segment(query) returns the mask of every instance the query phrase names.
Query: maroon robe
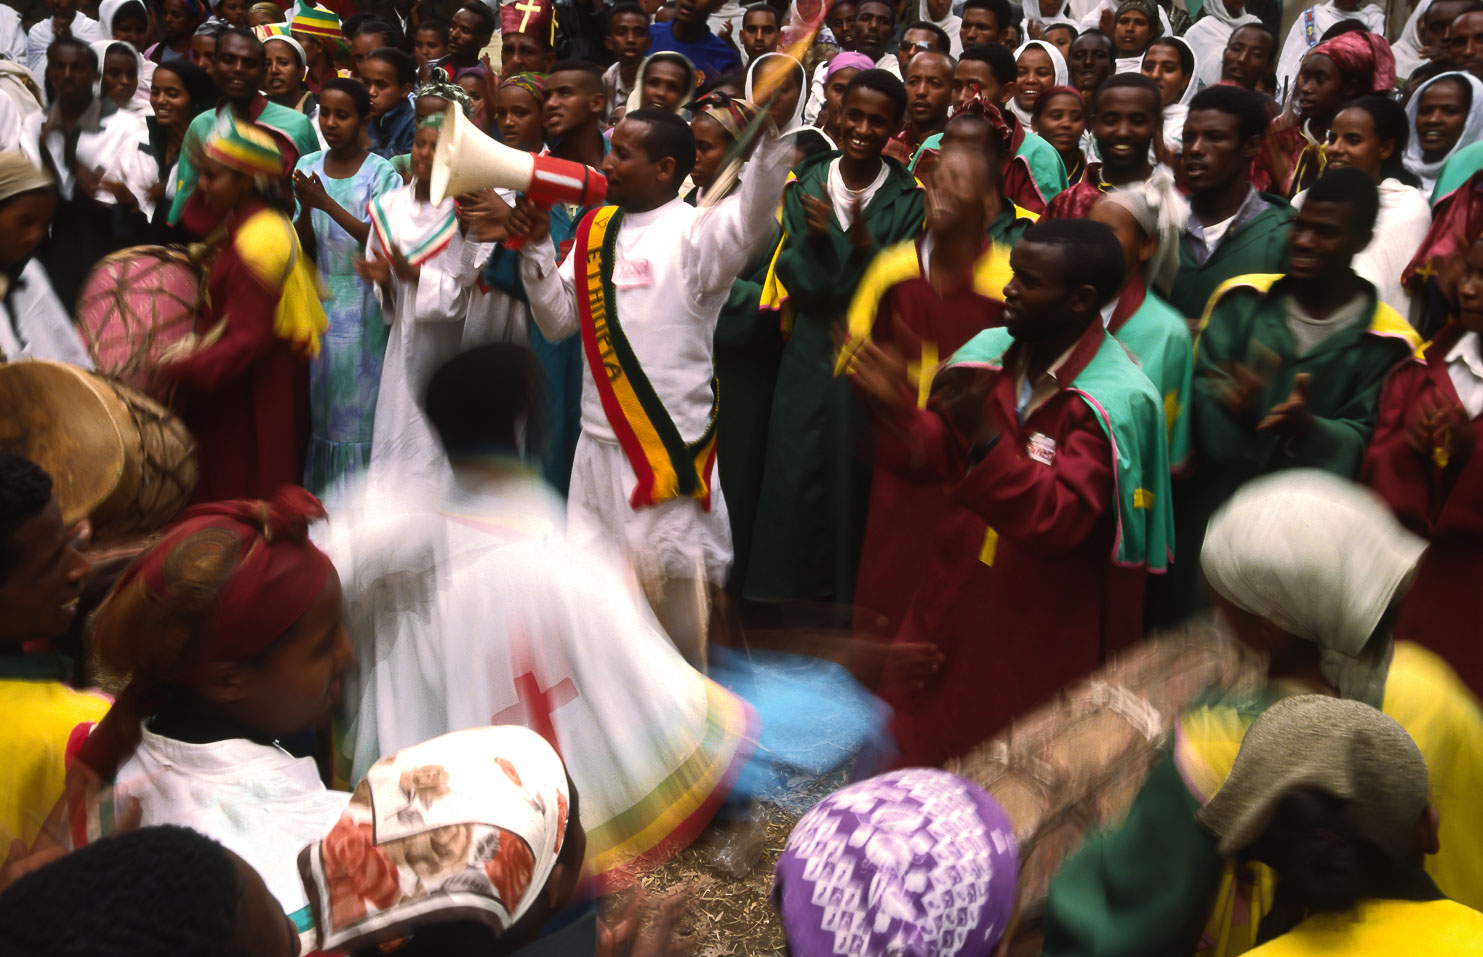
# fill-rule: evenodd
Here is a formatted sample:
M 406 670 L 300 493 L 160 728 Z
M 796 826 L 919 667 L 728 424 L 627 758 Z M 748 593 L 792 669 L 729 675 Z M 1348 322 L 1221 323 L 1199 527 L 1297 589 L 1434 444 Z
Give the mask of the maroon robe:
M 922 690 L 911 691 L 887 676 L 880 693 L 893 707 L 901 765 L 936 765 L 977 745 L 1073 681 L 1095 669 L 1107 651 L 1128 645 L 1140 637 L 1144 570 L 1117 568 L 1111 558 L 1118 517 L 1111 445 L 1087 402 L 1069 387 L 1101 346 L 1106 333 L 1094 320 L 1059 371 L 1060 389 L 1016 426 L 1015 345 L 1006 354 L 1002 372 L 958 367 L 940 378 L 990 375 L 983 412 L 1003 428 L 1000 438 L 977 465 L 967 468 L 964 440 L 937 413 L 915 410 L 892 430 L 896 466 L 940 476 L 953 509 L 933 531 L 930 556 L 896 642 L 934 644 L 944 653 L 943 665 Z M 1053 466 L 1032 459 L 1027 450 L 1034 432 L 1055 440 Z M 990 527 L 997 536 L 992 547 L 986 547 Z
M 1114 187 L 1103 181 L 1100 173 L 1101 163 L 1088 163 L 1085 172 L 1080 181 L 1064 190 L 1051 200 L 1043 218 L 1047 219 L 1070 218 L 1086 218 L 1104 193 Z
M 1393 372 L 1379 404 L 1378 421 L 1364 459 L 1362 478 L 1389 503 L 1403 523 L 1432 542 L 1423 555 L 1414 583 L 1405 598 L 1395 632 L 1397 638 L 1414 641 L 1443 656 L 1475 693 L 1483 694 L 1483 457 L 1476 451 L 1465 460 L 1439 465 L 1434 456 L 1417 453 L 1406 441 L 1406 423 L 1423 402 L 1458 404 L 1458 396 L 1448 372 L 1446 356 L 1465 330 L 1452 323 L 1425 350 L 1423 359 L 1406 361 Z M 1476 442 L 1483 448 L 1483 420 L 1483 416 L 1470 422 Z
M 862 556 L 855 594 L 857 631 L 869 632 L 884 618 L 885 634 L 895 634 L 914 593 L 931 547 L 933 535 L 954 509 L 940 480 L 896 471 L 891 462 L 881 461 L 874 468 Z M 939 297 L 920 270 L 885 290 L 879 304 L 871 338 L 891 344 L 908 362 L 919 363 L 923 375 L 932 376 L 928 363 L 944 362 L 969 339 L 983 329 L 1001 324 L 1002 300 L 973 287 L 970 276 L 965 276 L 959 288 Z M 922 239 L 916 241 L 919 267 Z M 986 242 L 982 255 L 992 254 Z
M 209 302 L 197 319 L 195 332 L 202 336 L 219 322 L 225 323 L 220 339 L 161 370 L 179 386 L 173 402 L 198 444 L 200 475 L 193 500 L 199 502 L 236 498 L 267 498 L 280 484 L 302 484 L 309 429 L 309 361 L 274 332 L 274 314 L 282 290 L 265 285 L 242 260 L 236 247 L 236 230 L 264 205 L 256 198 L 235 215 L 213 263 L 208 285 Z

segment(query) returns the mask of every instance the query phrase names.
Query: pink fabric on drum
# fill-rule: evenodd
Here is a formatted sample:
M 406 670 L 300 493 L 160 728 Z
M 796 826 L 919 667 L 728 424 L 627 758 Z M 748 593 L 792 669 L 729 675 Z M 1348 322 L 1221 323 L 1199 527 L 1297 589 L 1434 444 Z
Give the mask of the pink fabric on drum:
M 191 332 L 202 298 L 201 267 L 182 250 L 156 246 L 129 248 L 102 260 L 89 277 L 78 300 L 78 324 L 99 372 L 145 391 L 164 352 Z

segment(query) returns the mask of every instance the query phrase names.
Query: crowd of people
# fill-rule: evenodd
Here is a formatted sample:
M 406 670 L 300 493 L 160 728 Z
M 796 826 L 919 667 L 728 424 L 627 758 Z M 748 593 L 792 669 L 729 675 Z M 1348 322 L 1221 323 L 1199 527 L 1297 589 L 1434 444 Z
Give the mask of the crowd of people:
M 665 953 L 680 906 L 657 907 L 648 939 L 632 883 L 712 827 L 746 819 L 752 767 L 783 758 L 772 710 L 715 668 L 713 655 L 754 635 L 837 662 L 889 718 L 850 748 L 852 781 L 802 816 L 776 866 L 774 900 L 792 954 L 1138 955 L 1483 954 L 1483 465 L 1472 459 L 1483 423 L 1483 1 L 1421 0 L 1395 37 L 1380 6 L 1332 0 L 1295 12 L 1269 0 L 884 0 L 352 3 L 53 0 L 32 26 L 0 4 L 0 362 L 100 366 L 77 317 L 89 275 L 146 245 L 190 248 L 204 291 L 191 331 L 148 369 L 147 391 L 190 431 L 199 472 L 185 513 L 95 569 L 69 471 L 0 448 L 0 838 L 0 954 Z M 1259 688 L 1215 689 L 1181 714 L 1129 812 L 1067 856 L 1023 934 L 1015 824 L 995 795 L 943 769 L 1149 636 L 1198 617 L 1261 661 Z M 521 178 L 538 155 L 602 173 L 600 202 L 555 202 Z

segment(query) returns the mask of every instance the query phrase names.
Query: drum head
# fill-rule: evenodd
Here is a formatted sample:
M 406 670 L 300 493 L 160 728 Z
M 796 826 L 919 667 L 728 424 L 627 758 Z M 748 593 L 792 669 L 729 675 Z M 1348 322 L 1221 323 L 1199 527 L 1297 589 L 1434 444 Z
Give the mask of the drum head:
M 139 389 L 146 389 L 163 353 L 192 330 L 201 301 L 202 266 L 182 250 L 159 246 L 139 246 L 122 250 L 101 259 L 84 284 L 77 305 L 79 329 L 98 371 Z
M 126 466 L 125 444 L 109 408 L 118 400 L 101 392 L 106 386 L 78 367 L 43 361 L 24 361 L 0 366 L 0 448 L 29 458 L 51 475 L 66 524 L 82 519 L 107 500 L 117 486 Z

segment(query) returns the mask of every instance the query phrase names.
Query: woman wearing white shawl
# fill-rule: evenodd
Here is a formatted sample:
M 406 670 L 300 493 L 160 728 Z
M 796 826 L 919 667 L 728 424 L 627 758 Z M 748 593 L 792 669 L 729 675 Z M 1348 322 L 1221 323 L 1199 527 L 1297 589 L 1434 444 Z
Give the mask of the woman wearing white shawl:
M 98 59 L 98 76 L 94 86 L 94 95 L 101 98 L 103 78 L 106 71 L 106 60 L 108 51 L 115 46 L 127 49 L 135 57 L 137 75 L 142 79 L 146 61 L 132 45 L 124 41 L 110 40 L 100 40 L 89 44 Z M 140 90 L 136 83 L 136 88 L 129 100 L 118 108 L 142 117 L 154 115 L 149 102 L 148 87 Z
M 1025 130 L 1031 128 L 1033 107 L 1040 94 L 1051 86 L 1064 86 L 1069 84 L 1069 72 L 1064 58 L 1054 44 L 1044 40 L 1028 40 L 1014 52 L 1019 69 L 1015 95 L 1008 105 Z M 1037 48 L 1048 57 L 1052 76 L 1043 76 L 1044 66 L 1023 62 L 1024 54 L 1032 48 Z
M 1142 73 L 1158 83 L 1164 104 L 1162 126 L 1164 143 L 1170 153 L 1178 154 L 1182 147 L 1182 129 L 1188 113 L 1188 104 L 1199 88 L 1197 77 L 1200 65 L 1198 57 L 1192 47 L 1182 38 L 1165 36 L 1153 41 L 1143 56 Z M 1183 88 L 1177 86 L 1182 75 Z
M 1410 138 L 1404 153 L 1405 168 L 1420 179 L 1422 193 L 1429 196 L 1447 161 L 1460 149 L 1476 142 L 1483 136 L 1483 82 L 1466 72 L 1452 71 L 1435 77 L 1420 86 L 1405 106 Z M 1466 83 L 1469 99 L 1467 117 L 1460 135 L 1442 157 L 1429 161 L 1424 159 L 1422 147 L 1417 136 L 1417 121 L 1423 95 L 1427 90 L 1443 80 L 1453 83 Z
M 1371 242 L 1351 262 L 1355 274 L 1375 285 L 1379 299 L 1405 317 L 1410 315 L 1412 298 L 1400 279 L 1432 225 L 1432 212 L 1426 195 L 1416 187 L 1417 179 L 1400 162 L 1411 137 L 1406 113 L 1399 104 L 1383 96 L 1364 96 L 1353 102 L 1336 116 L 1331 126 L 1331 141 L 1327 147 L 1328 169 L 1353 166 L 1376 180 L 1380 206 Z M 1306 198 L 1306 190 L 1293 197 L 1293 208 L 1300 208 Z
M 1213 86 L 1220 82 L 1224 52 L 1234 31 L 1247 24 L 1260 22 L 1258 17 L 1246 12 L 1243 0 L 1203 0 L 1204 15 L 1189 28 L 1183 38 L 1195 55 L 1196 63 L 1196 78 L 1201 86 Z
M 137 4 L 143 9 L 146 19 L 146 37 L 154 22 L 148 6 L 139 0 L 104 0 L 99 5 L 99 24 L 104 38 L 115 38 L 115 20 L 120 12 L 130 4 Z M 149 96 L 156 64 L 140 56 L 140 64 L 138 74 L 138 90 L 134 99 L 141 106 L 129 108 L 131 112 L 137 112 L 143 115 L 152 115 L 153 111 L 149 106 Z M 92 46 L 98 52 L 100 71 L 102 67 L 103 51 L 99 51 L 96 44 Z M 139 50 L 130 41 L 130 45 L 138 56 Z
M 678 64 L 688 71 L 689 78 L 686 88 L 677 105 L 672 111 L 688 121 L 689 115 L 685 107 L 696 95 L 696 72 L 693 63 L 683 54 L 673 51 L 662 51 L 646 57 L 641 63 L 637 72 L 634 86 L 629 96 L 626 106 L 626 112 L 632 112 L 643 107 L 644 80 L 651 64 L 656 61 L 670 61 Z
M 956 59 L 962 54 L 962 44 L 960 35 L 962 22 L 960 17 L 953 14 L 951 0 L 921 0 L 919 7 L 919 19 L 929 22 L 943 30 L 948 36 L 950 43 L 950 55 Z
M 804 119 L 806 102 L 804 94 L 807 89 L 807 75 L 802 65 L 789 54 L 773 52 L 757 57 L 747 68 L 743 97 L 749 102 L 758 103 L 754 96 L 762 64 L 771 62 L 770 71 L 782 68 L 787 70 L 787 76 L 776 81 L 777 98 L 769 109 L 778 128 L 780 137 L 805 131 L 802 135 L 810 135 L 816 133 L 828 143 L 831 150 L 835 148 L 831 140 L 819 130 L 809 126 Z
M 1302 13 L 1293 24 L 1283 45 L 1277 68 L 1277 99 L 1282 102 L 1293 89 L 1304 58 L 1311 49 L 1318 44 L 1328 30 L 1343 20 L 1352 19 L 1362 22 L 1368 31 L 1383 36 L 1385 32 L 1385 12 L 1381 7 L 1373 5 L 1359 6 L 1361 0 L 1331 0 L 1317 4 Z
M 1398 38 L 1391 46 L 1396 62 L 1397 79 L 1403 81 L 1428 60 L 1423 53 L 1425 45 L 1423 33 L 1424 20 L 1434 0 L 1422 0 L 1416 6 L 1407 20 Z

